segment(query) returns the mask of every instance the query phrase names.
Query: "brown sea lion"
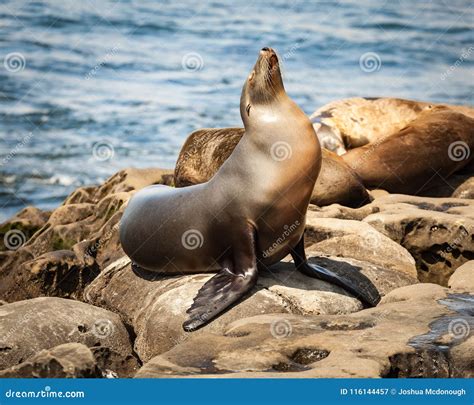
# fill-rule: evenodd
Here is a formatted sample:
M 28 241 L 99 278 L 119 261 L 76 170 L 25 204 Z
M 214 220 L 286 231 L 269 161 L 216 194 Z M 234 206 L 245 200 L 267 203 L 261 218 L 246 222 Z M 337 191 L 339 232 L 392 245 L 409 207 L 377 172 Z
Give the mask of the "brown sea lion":
M 368 188 L 380 188 L 396 193 L 418 194 L 427 190 L 435 184 L 435 180 L 445 179 L 455 172 L 471 164 L 473 157 L 472 150 L 474 146 L 474 119 L 445 107 L 435 107 L 430 110 L 424 111 L 414 120 L 404 128 L 364 146 L 353 149 L 340 157 L 355 170 Z
M 176 187 L 183 187 L 208 181 L 218 170 L 231 154 L 244 134 L 244 128 L 223 128 L 219 129 L 202 129 L 195 131 L 188 136 L 179 154 L 174 173 L 174 182 Z M 321 169 L 311 196 L 310 202 L 319 206 L 329 205 L 335 203 L 350 207 L 359 207 L 371 201 L 369 194 L 355 172 L 336 154 L 322 148 L 322 160 Z
M 186 331 L 193 331 L 207 323 L 249 292 L 256 283 L 259 266 L 270 266 L 291 253 L 297 269 L 304 273 L 336 284 L 355 294 L 368 304 L 374 305 L 381 299 L 374 286 L 365 279 L 366 284 L 362 289 L 358 282 L 307 262 L 304 250 L 304 234 L 306 213 L 321 162 L 321 150 L 314 130 L 307 116 L 286 94 L 280 72 L 278 57 L 272 49 L 263 48 L 255 65 L 243 87 L 240 104 L 240 110 L 245 129 L 245 134 L 231 155 L 208 182 L 183 188 L 160 186 L 148 187 L 137 192 L 128 203 L 120 224 L 120 240 L 124 251 L 131 259 L 137 272 L 145 270 L 169 274 L 184 274 L 208 272 L 218 272 L 199 291 L 188 313 L 190 318 L 182 325 Z M 353 277 L 362 277 L 358 272 Z
M 320 140 L 321 146 L 342 155 L 348 149 L 359 147 L 401 130 L 418 117 L 422 112 L 431 110 L 436 107 L 442 106 L 474 118 L 474 108 L 467 106 L 442 104 L 395 98 L 351 98 L 335 101 L 325 105 L 314 112 L 310 117 Z

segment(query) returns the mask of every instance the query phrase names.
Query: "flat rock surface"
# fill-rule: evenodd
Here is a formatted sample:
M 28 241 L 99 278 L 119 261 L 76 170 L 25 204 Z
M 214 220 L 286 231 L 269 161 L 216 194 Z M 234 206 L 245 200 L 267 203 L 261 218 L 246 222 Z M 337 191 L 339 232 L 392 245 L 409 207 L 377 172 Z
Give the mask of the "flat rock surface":
M 179 376 L 240 378 L 244 377 L 295 378 L 332 377 L 448 377 L 453 374 L 467 376 L 472 370 L 461 371 L 460 362 L 472 364 L 474 353 L 468 340 L 473 333 L 474 317 L 468 310 L 473 295 L 451 295 L 447 289 L 433 284 L 418 284 L 397 289 L 387 294 L 376 308 L 366 309 L 353 314 L 312 316 L 269 314 L 242 319 L 233 323 L 221 335 L 208 333 L 194 336 L 167 352 L 155 357 L 142 367 L 135 377 L 142 378 Z M 440 344 L 449 351 L 456 349 L 456 370 L 451 369 L 452 361 Z
M 85 345 L 77 343 L 67 343 L 50 349 L 42 350 L 27 360 L 17 365 L 0 372 L 0 378 L 100 378 L 103 376 L 90 349 Z

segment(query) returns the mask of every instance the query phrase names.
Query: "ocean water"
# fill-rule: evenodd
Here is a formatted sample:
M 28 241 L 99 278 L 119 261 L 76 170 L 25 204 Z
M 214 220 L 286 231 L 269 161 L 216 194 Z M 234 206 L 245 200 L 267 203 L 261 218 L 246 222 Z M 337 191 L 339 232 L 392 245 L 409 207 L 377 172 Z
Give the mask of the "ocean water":
M 173 167 L 183 141 L 190 132 L 201 127 L 240 126 L 239 101 L 241 88 L 262 47 L 269 46 L 277 49 L 283 62 L 284 79 L 287 92 L 309 114 L 329 101 L 352 96 L 391 96 L 472 105 L 474 90 L 474 70 L 473 3 L 465 0 L 402 1 L 281 1 L 218 0 L 184 1 L 43 1 L 1 0 L 0 5 L 0 190 L 1 221 L 30 204 L 46 209 L 56 207 L 75 187 L 100 183 L 119 169 L 130 167 Z

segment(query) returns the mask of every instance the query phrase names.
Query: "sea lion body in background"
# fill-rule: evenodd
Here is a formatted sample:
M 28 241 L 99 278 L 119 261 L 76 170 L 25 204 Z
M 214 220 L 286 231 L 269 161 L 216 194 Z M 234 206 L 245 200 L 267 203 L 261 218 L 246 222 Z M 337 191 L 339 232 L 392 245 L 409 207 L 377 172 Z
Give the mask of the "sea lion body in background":
M 335 101 L 325 105 L 314 112 L 310 118 L 321 142 L 321 146 L 342 155 L 347 150 L 359 147 L 376 141 L 381 138 L 401 130 L 417 118 L 423 112 L 432 110 L 433 108 L 442 106 L 474 118 L 474 108 L 467 106 L 450 105 L 395 98 L 352 98 Z
M 474 119 L 445 107 L 435 107 L 419 114 L 417 118 L 401 130 L 397 131 L 364 146 L 353 149 L 340 157 L 354 169 L 368 188 L 381 188 L 394 193 L 418 194 L 423 191 L 427 190 L 440 178 L 445 179 L 455 172 L 463 168 L 472 167 L 474 142 Z
M 244 134 L 244 128 L 223 128 L 219 129 L 202 129 L 195 131 L 188 136 L 179 154 L 175 169 L 174 177 L 175 187 L 181 187 L 203 183 L 209 180 L 229 157 Z M 335 203 L 350 207 L 359 207 L 370 202 L 369 194 L 355 172 L 336 154 L 322 148 L 322 160 L 321 169 L 311 196 L 310 202 L 319 206 L 329 205 Z
M 306 212 L 321 164 L 321 150 L 314 130 L 307 116 L 287 95 L 284 89 L 276 53 L 268 48 L 263 48 L 257 61 L 242 90 L 240 110 L 246 133 L 231 155 L 208 182 L 183 188 L 153 186 L 138 191 L 128 203 L 120 224 L 120 239 L 123 249 L 137 267 L 156 272 L 172 274 L 219 272 L 202 286 L 188 311 L 189 319 L 182 325 L 186 331 L 193 331 L 209 322 L 246 294 L 255 285 L 258 275 L 258 265 L 269 266 L 291 253 L 297 269 L 306 274 L 332 282 L 359 296 L 365 302 L 375 305 L 381 298 L 372 284 L 360 289 L 359 285 L 325 269 L 307 262 L 304 250 L 304 233 Z

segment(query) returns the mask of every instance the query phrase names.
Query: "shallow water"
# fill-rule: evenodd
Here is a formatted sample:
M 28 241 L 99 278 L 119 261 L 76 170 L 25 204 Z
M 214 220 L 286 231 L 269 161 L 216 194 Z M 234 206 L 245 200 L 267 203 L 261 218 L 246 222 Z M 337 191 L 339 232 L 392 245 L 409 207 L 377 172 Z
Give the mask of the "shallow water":
M 0 192 L 1 220 L 27 205 L 49 208 L 56 207 L 75 187 L 99 183 L 118 170 L 127 167 L 173 167 L 181 145 L 189 132 L 200 127 L 240 126 L 239 101 L 241 87 L 262 46 L 271 46 L 277 50 L 283 60 L 285 85 L 288 92 L 308 114 L 331 100 L 355 96 L 392 96 L 471 105 L 474 89 L 473 7 L 471 1 L 348 1 L 339 6 L 336 2 L 283 1 L 165 1 L 155 2 L 133 1 L 23 1 L 13 0 L 0 3 L 0 51 L 3 62 L 0 66 Z

